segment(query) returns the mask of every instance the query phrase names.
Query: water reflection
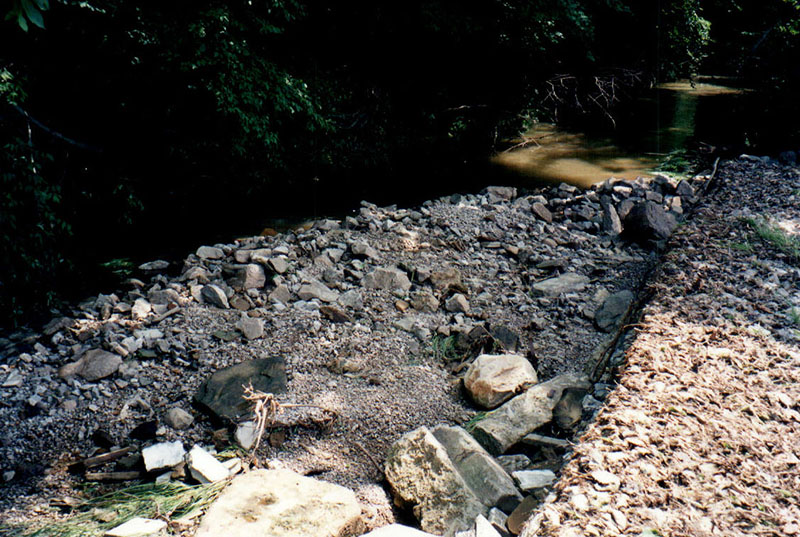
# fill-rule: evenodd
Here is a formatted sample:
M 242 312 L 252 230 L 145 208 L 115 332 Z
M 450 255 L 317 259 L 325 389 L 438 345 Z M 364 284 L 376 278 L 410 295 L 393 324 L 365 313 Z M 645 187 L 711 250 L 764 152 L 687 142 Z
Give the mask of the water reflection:
M 585 187 L 604 180 L 611 176 L 630 179 L 652 175 L 652 170 L 664 156 L 672 151 L 687 147 L 697 132 L 698 110 L 711 104 L 722 105 L 722 97 L 739 95 L 743 90 L 707 83 L 692 83 L 687 80 L 660 85 L 648 96 L 637 101 L 634 106 L 618 115 L 615 128 L 604 133 L 587 133 L 562 130 L 551 124 L 537 123 L 509 148 L 493 157 L 492 164 L 521 178 L 536 181 L 562 181 Z

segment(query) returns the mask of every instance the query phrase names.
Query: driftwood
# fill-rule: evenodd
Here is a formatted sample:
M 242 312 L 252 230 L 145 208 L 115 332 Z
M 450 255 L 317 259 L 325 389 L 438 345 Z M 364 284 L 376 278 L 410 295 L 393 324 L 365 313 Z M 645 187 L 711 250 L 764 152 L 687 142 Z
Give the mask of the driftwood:
M 99 455 L 85 459 L 77 464 L 86 469 L 98 466 L 118 459 L 136 450 L 136 448 L 132 446 L 127 447 L 112 451 Z

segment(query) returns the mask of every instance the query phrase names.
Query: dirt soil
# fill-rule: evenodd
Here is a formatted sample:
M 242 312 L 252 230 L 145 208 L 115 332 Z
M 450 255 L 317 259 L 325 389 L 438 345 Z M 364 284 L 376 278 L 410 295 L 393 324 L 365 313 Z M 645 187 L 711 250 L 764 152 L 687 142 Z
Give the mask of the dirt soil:
M 757 162 L 753 158 L 723 164 L 715 193 L 703 201 L 691 221 L 674 235 L 669 253 L 650 287 L 654 295 L 634 330 L 636 335 L 617 378 L 620 382 L 578 443 L 554 491 L 529 523 L 522 535 L 571 537 L 609 535 L 718 536 L 758 535 L 773 536 L 800 535 L 800 285 L 800 170 Z M 756 228 L 765 229 L 765 221 L 772 231 L 758 235 Z

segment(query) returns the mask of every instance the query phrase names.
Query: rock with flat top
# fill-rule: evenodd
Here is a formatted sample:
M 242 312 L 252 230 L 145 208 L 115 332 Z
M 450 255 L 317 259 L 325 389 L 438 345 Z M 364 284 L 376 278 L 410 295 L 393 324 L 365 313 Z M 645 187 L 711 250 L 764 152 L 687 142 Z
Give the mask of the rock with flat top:
M 452 462 L 445 448 L 426 427 L 421 427 L 404 435 L 389 449 L 385 469 L 386 477 L 398 501 L 411 506 L 414 514 L 420 522 L 422 530 L 430 533 L 452 537 L 456 532 L 470 528 L 475 517 L 489 510 L 470 489 Z
M 254 289 L 263 288 L 266 282 L 266 275 L 263 266 L 253 263 L 251 263 L 240 269 L 238 279 L 243 289 Z
M 165 422 L 171 427 L 178 430 L 187 429 L 193 422 L 193 417 L 190 413 L 179 407 L 173 407 L 167 411 L 165 418 Z
M 577 273 L 568 272 L 562 275 L 544 280 L 533 284 L 532 288 L 535 293 L 541 296 L 558 296 L 565 293 L 572 293 L 582 291 L 590 281 L 588 277 Z
M 198 258 L 205 260 L 214 260 L 221 259 L 225 257 L 224 251 L 220 248 L 216 247 L 202 246 L 197 249 L 196 254 Z
M 249 340 L 257 339 L 263 336 L 264 332 L 264 319 L 250 317 L 244 313 L 241 316 L 237 326 L 244 336 Z
M 339 293 L 332 290 L 322 283 L 315 280 L 307 284 L 301 286 L 298 292 L 298 297 L 302 300 L 307 300 L 317 299 L 323 302 L 335 302 L 339 297 Z
M 160 469 L 173 467 L 183 462 L 186 452 L 181 441 L 167 442 L 160 443 L 147 447 L 142 450 L 142 457 L 147 471 L 149 472 Z
M 464 378 L 464 385 L 471 397 L 478 405 L 489 409 L 494 408 L 538 382 L 537 374 L 531 363 L 524 357 L 516 355 L 506 354 L 502 355 L 481 355 L 472 362 Z
M 135 517 L 120 525 L 105 532 L 104 535 L 107 537 L 146 537 L 158 534 L 167 527 L 167 523 L 162 520 L 148 519 L 140 517 Z
M 555 481 L 555 474 L 550 470 L 521 470 L 512 473 L 514 479 L 518 484 L 521 490 L 527 492 L 531 492 L 535 490 L 549 486 Z
M 525 392 L 511 399 L 479 421 L 473 431 L 473 435 L 492 455 L 499 455 L 518 442 L 526 435 L 553 419 L 553 410 L 561 400 L 564 392 L 570 389 L 591 389 L 592 385 L 586 377 L 570 374 L 564 374 L 530 388 Z
M 197 481 L 202 484 L 208 484 L 221 481 L 229 477 L 230 473 L 229 469 L 209 453 L 199 446 L 195 445 L 190 451 L 187 457 L 187 463 L 191 476 Z
M 303 537 L 348 537 L 361 535 L 364 525 L 361 516 L 361 509 L 354 492 L 343 487 L 300 475 L 288 470 L 269 470 L 259 469 L 237 476 L 209 508 L 196 533 L 195 537 L 253 537 L 258 536 Z

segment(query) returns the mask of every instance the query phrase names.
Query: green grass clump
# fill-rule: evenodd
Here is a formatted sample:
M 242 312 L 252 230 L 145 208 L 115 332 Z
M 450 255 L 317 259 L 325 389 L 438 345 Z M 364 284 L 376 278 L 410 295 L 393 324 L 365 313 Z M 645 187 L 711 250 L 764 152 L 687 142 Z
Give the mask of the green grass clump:
M 447 361 L 451 361 L 459 358 L 460 356 L 455 347 L 455 336 L 450 336 L 446 337 L 439 335 L 434 335 L 431 341 L 431 350 L 435 358 Z
M 487 410 L 479 412 L 464 424 L 464 429 L 468 432 L 472 433 L 479 422 L 483 420 L 488 414 Z
M 39 529 L 32 528 L 27 525 L 22 526 L 0 525 L 0 537 L 99 537 L 109 530 L 135 517 L 176 519 L 209 505 L 215 500 L 228 481 L 213 484 L 192 486 L 177 482 L 161 484 L 150 483 L 135 485 L 88 500 L 79 506 L 76 513 L 66 520 L 56 522 Z
M 788 255 L 795 260 L 800 260 L 800 238 L 790 235 L 777 226 L 762 218 L 751 218 L 745 218 L 745 221 L 761 239 L 767 242 L 783 253 Z

